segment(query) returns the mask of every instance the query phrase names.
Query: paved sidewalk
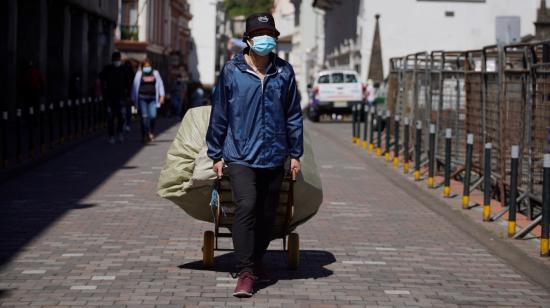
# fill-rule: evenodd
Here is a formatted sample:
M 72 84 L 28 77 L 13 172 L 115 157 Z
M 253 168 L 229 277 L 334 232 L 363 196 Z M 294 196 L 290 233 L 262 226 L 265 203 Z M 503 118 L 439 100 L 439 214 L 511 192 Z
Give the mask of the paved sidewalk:
M 203 270 L 200 265 L 202 233 L 213 226 L 192 219 L 176 206 L 156 196 L 156 182 L 167 149 L 176 132 L 175 125 L 160 135 L 156 143 L 142 148 L 133 136 L 125 145 L 107 146 L 103 140 L 94 140 L 18 178 L 0 185 L 0 263 L 0 307 L 92 307 L 189 307 L 252 306 L 291 307 L 300 306 L 323 307 L 406 307 L 550 307 L 550 293 L 513 268 L 485 246 L 424 205 L 417 196 L 392 184 L 386 171 L 374 165 L 382 163 L 358 154 L 349 140 L 349 124 L 307 124 L 313 139 L 324 187 L 325 200 L 317 216 L 297 230 L 301 237 L 301 265 L 299 271 L 287 271 L 284 253 L 275 251 L 267 255 L 276 282 L 261 287 L 253 299 L 238 299 L 231 296 L 235 282 L 230 276 L 232 253 L 218 251 L 215 271 Z M 281 249 L 282 241 L 275 241 L 270 248 Z M 230 240 L 221 240 L 221 246 L 231 248 Z

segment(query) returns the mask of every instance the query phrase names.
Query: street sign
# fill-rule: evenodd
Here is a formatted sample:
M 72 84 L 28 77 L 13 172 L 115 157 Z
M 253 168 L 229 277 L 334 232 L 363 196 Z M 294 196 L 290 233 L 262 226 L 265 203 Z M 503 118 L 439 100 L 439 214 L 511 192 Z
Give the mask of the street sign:
M 496 39 L 497 45 L 502 45 L 515 44 L 521 42 L 521 18 L 518 16 L 496 16 Z

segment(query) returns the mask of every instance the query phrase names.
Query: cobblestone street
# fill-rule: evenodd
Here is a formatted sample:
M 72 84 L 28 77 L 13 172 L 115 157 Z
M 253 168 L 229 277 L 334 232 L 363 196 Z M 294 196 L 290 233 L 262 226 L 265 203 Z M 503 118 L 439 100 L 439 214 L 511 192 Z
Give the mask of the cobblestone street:
M 297 229 L 301 240 L 301 264 L 297 271 L 286 270 L 286 254 L 281 251 L 282 241 L 273 241 L 267 263 L 275 281 L 267 285 L 261 285 L 253 299 L 232 298 L 235 281 L 231 276 L 233 254 L 229 251 L 216 251 L 215 270 L 203 270 L 201 264 L 202 233 L 214 226 L 191 219 L 178 207 L 156 195 L 156 182 L 167 150 L 178 129 L 166 122 L 160 125 L 167 129 L 151 145 L 141 147 L 136 131 L 121 145 L 108 145 L 103 138 L 97 138 L 22 175 L 0 184 L 1 205 L 0 210 L 0 307 L 192 307 L 249 306 L 292 307 L 299 306 L 322 307 L 501 307 L 550 307 L 550 291 L 536 283 L 517 266 L 510 266 L 505 250 L 502 254 L 465 232 L 452 220 L 430 209 L 423 200 L 437 200 L 428 193 L 419 190 L 415 193 L 394 185 L 392 179 L 398 174 L 351 144 L 350 124 L 333 123 L 305 124 L 312 137 L 323 183 L 324 203 L 315 217 Z M 539 261 L 542 272 L 549 272 L 549 261 Z M 231 240 L 225 239 L 219 243 L 225 248 L 232 248 Z M 524 262 L 529 263 L 533 257 L 525 253 Z M 511 250 L 521 252 L 521 247 L 509 245 Z M 458 220 L 470 220 L 465 216 L 456 215 Z M 497 244 L 506 240 L 495 238 Z

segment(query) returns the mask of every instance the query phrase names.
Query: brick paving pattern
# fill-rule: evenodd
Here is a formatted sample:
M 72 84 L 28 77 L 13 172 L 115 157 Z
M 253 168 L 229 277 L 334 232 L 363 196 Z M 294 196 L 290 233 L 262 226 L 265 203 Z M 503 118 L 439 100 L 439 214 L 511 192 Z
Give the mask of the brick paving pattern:
M 202 233 L 213 225 L 193 220 L 175 205 L 156 196 L 156 181 L 168 147 L 176 132 L 177 126 L 168 127 L 154 144 L 141 148 L 135 134 L 123 145 L 108 146 L 100 137 L 13 180 L 0 184 L 1 205 L 0 210 L 0 307 L 195 307 L 248 306 L 291 307 L 299 306 L 324 307 L 550 307 L 550 293 L 510 267 L 486 248 L 425 207 L 407 193 L 394 187 L 372 167 L 374 160 L 354 154 L 357 150 L 349 141 L 348 125 L 331 123 L 307 124 L 313 139 L 324 187 L 324 203 L 315 217 L 297 230 L 301 238 L 301 264 L 298 271 L 286 270 L 286 254 L 275 250 L 266 257 L 275 282 L 260 286 L 254 298 L 238 299 L 231 296 L 235 282 L 230 275 L 233 254 L 228 251 L 217 251 L 215 270 L 201 269 Z M 348 144 L 344 146 L 325 133 L 328 129 Z M 283 242 L 274 240 L 270 248 L 280 250 Z M 231 248 L 231 241 L 223 239 L 220 246 Z

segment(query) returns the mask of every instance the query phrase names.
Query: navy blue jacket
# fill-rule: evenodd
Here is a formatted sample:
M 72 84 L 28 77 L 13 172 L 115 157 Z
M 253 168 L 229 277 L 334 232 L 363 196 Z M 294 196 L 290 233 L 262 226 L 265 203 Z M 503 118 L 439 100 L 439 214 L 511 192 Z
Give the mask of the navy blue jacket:
M 282 166 L 288 157 L 299 159 L 303 153 L 303 122 L 300 104 L 300 98 L 297 88 L 293 69 L 289 63 L 272 54 L 263 82 L 245 61 L 244 56 L 248 49 L 237 55 L 226 63 L 221 71 L 219 79 L 213 94 L 210 121 L 206 139 L 208 147 L 208 156 L 215 161 L 222 159 L 227 163 L 236 163 L 255 168 L 268 168 Z

